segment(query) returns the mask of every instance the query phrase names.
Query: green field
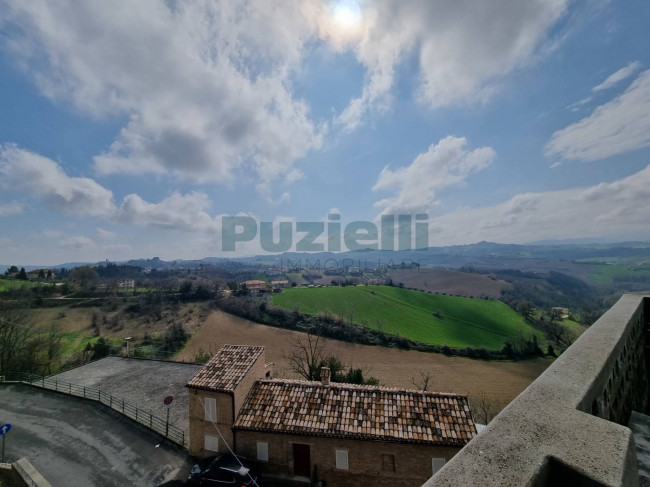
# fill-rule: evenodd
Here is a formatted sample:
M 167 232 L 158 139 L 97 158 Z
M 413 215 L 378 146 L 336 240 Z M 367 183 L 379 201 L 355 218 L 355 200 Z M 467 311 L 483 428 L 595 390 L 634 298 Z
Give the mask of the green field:
M 27 288 L 37 287 L 42 284 L 35 282 L 18 280 L 0 279 L 0 292 L 5 291 L 12 289 Z
M 472 347 L 493 350 L 501 349 L 508 338 L 522 336 L 527 339 L 534 333 L 542 340 L 542 334 L 526 323 L 523 317 L 501 302 L 439 295 L 386 286 L 347 286 L 349 287 L 303 288 L 287 289 L 282 293 L 273 296 L 273 303 L 286 309 L 314 315 L 320 312 L 330 312 L 348 321 L 389 333 L 396 333 L 416 341 L 454 347 Z M 439 311 L 439 316 L 433 315 Z
M 593 266 L 595 270 L 587 276 L 591 279 L 599 284 L 610 284 L 616 279 L 624 280 L 628 279 L 633 281 L 644 282 L 650 282 L 650 267 L 648 264 L 632 265 L 609 264 L 602 264 Z

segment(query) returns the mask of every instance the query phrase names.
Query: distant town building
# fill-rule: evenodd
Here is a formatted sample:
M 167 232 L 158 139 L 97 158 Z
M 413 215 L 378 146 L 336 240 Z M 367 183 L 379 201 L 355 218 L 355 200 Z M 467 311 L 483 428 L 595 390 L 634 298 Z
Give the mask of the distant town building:
M 133 279 L 120 279 L 117 281 L 117 285 L 118 289 L 134 289 L 135 287 L 135 280 Z
M 289 286 L 289 281 L 287 280 L 273 280 L 275 281 L 271 281 L 271 284 L 274 289 L 276 289 L 285 288 Z
M 436 472 L 477 434 L 466 396 L 460 395 L 329 382 L 329 368 L 322 369 L 322 382 L 273 379 L 270 367 L 265 361 L 265 348 L 260 346 L 226 345 L 189 381 L 189 417 L 190 427 L 189 450 L 192 455 L 206 457 L 231 450 L 256 462 L 263 472 L 288 478 L 315 478 L 331 487 L 357 485 L 390 486 L 406 486 L 420 485 Z
M 268 282 L 259 280 L 250 280 L 242 282 L 250 292 L 258 292 L 268 290 L 270 290 L 270 286 Z
M 553 307 L 551 308 L 552 312 L 560 314 L 563 319 L 565 319 L 569 317 L 569 308 L 561 307 Z

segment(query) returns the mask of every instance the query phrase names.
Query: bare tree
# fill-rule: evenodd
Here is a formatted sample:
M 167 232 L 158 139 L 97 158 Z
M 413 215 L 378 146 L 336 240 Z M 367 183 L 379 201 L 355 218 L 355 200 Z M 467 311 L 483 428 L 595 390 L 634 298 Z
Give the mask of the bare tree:
M 431 373 L 420 370 L 418 371 L 419 377 L 412 377 L 411 380 L 412 383 L 417 390 L 425 391 L 429 391 L 433 384 Z
M 486 390 L 478 388 L 474 393 L 469 396 L 469 400 L 470 406 L 475 423 L 487 425 L 505 406 L 505 405 L 488 397 Z
M 291 370 L 307 380 L 313 381 L 320 377 L 320 370 L 321 364 L 325 362 L 327 357 L 326 348 L 322 342 L 320 337 L 307 334 L 304 338 L 300 337 L 292 338 L 289 341 L 291 347 L 289 353 L 285 357 L 289 362 Z

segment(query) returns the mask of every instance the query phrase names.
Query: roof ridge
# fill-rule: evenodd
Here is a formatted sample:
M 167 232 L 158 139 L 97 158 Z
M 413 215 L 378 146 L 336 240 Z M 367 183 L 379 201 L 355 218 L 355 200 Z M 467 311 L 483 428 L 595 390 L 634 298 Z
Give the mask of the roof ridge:
M 376 390 L 384 392 L 396 392 L 442 397 L 463 398 L 467 399 L 467 395 L 450 392 L 429 391 L 414 389 L 399 388 L 393 387 L 375 385 L 361 384 L 355 384 L 339 382 L 332 382 L 328 385 L 324 385 L 321 381 L 312 381 L 300 379 L 291 379 L 275 378 L 273 379 L 258 379 L 257 382 L 268 383 L 279 383 L 301 385 L 329 388 L 365 390 Z

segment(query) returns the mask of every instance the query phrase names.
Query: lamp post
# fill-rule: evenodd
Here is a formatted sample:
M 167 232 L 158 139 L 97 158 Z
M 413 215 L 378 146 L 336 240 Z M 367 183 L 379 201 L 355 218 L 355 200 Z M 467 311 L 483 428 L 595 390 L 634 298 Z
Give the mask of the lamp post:
M 126 343 L 127 353 L 127 357 L 129 357 L 129 343 L 132 338 L 133 337 L 126 337 L 125 339 Z

